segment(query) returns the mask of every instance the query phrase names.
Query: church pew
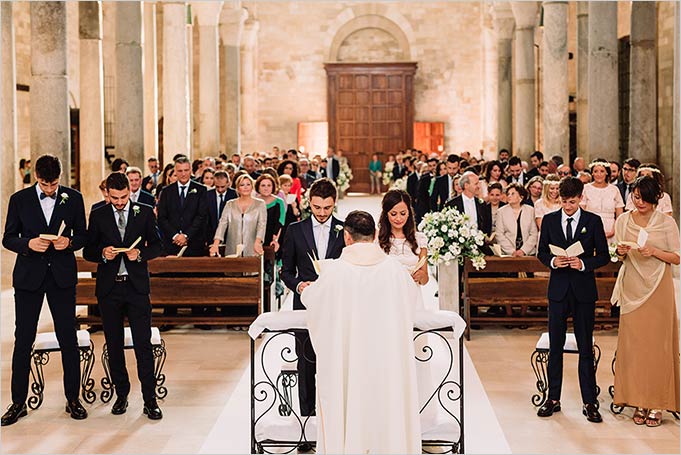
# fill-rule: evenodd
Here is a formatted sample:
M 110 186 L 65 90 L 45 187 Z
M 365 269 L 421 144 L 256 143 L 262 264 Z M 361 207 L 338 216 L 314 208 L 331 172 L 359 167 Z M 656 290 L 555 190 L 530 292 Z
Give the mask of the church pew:
M 152 317 L 155 324 L 249 325 L 263 310 L 263 261 L 261 257 L 220 258 L 202 257 L 161 257 L 149 261 L 152 309 L 173 306 L 186 308 L 197 307 L 221 307 L 222 311 L 214 315 L 202 315 L 179 311 L 175 316 L 166 316 L 155 310 Z M 78 315 L 78 323 L 87 324 L 102 324 L 96 308 L 97 302 L 95 292 L 97 264 L 77 258 L 78 271 L 91 273 L 92 277 L 79 276 L 76 292 L 77 305 L 88 305 L 87 315 Z
M 462 275 L 464 318 L 467 323 L 466 338 L 470 339 L 470 325 L 546 326 L 549 319 L 545 310 L 548 304 L 547 295 L 549 271 L 535 256 L 507 258 L 490 256 L 485 258 L 487 263 L 485 269 L 477 272 L 469 259 L 465 262 Z M 605 266 L 596 270 L 596 277 L 599 299 L 596 303 L 596 324 L 606 324 L 617 325 L 618 316 L 611 316 L 611 308 L 610 299 L 620 264 L 610 262 Z M 502 306 L 505 313 L 496 315 L 488 315 L 481 311 L 474 315 L 470 314 L 473 307 L 487 307 L 495 305 Z M 536 311 L 539 306 L 543 311 Z

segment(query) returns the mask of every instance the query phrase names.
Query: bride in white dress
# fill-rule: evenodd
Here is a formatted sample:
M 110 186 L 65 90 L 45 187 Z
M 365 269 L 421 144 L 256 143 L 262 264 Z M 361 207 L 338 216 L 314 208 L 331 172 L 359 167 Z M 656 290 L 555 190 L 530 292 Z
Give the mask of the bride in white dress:
M 422 232 L 416 232 L 415 223 L 410 197 L 404 190 L 390 190 L 384 196 L 382 202 L 382 211 L 378 223 L 378 242 L 381 248 L 389 255 L 397 259 L 411 274 L 414 281 L 421 287 L 425 309 L 430 310 L 437 310 L 439 305 L 435 295 L 437 291 L 437 284 L 435 279 L 429 275 L 427 261 L 418 270 L 414 270 L 422 257 L 427 257 L 427 238 Z

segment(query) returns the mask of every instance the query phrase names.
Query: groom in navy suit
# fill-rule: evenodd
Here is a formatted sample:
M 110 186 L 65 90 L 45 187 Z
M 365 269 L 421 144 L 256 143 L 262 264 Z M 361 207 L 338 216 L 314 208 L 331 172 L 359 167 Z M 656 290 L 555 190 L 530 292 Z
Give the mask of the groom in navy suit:
M 74 252 L 82 248 L 86 241 L 86 230 L 84 205 L 81 193 L 60 185 L 61 165 L 58 158 L 50 155 L 43 155 L 36 161 L 35 170 L 37 183 L 10 196 L 3 240 L 3 246 L 17 254 L 13 275 L 13 285 L 15 293 L 15 341 L 12 359 L 12 372 L 11 387 L 12 403 L 1 419 L 2 426 L 10 425 L 27 414 L 26 401 L 27 397 L 32 346 L 36 337 L 39 315 L 46 294 L 61 352 L 64 389 L 67 401 L 66 410 L 74 419 L 86 419 L 87 413 L 78 398 L 80 387 L 80 366 L 75 324 L 77 269 Z M 40 234 L 53 234 L 53 239 L 41 239 Z M 65 228 L 57 238 L 62 222 Z
M 549 397 L 536 413 L 541 417 L 548 417 L 561 409 L 560 400 L 563 370 L 563 348 L 566 336 L 568 316 L 572 315 L 575 335 L 579 353 L 578 373 L 584 414 L 589 422 L 601 422 L 602 418 L 598 410 L 592 339 L 595 313 L 595 303 L 598 297 L 594 270 L 607 264 L 610 258 L 602 221 L 600 217 L 579 207 L 584 185 L 578 178 L 566 177 L 560 182 L 559 193 L 562 209 L 545 215 L 542 222 L 538 257 L 551 271 L 548 289 L 549 336 L 550 344 L 548 368 Z M 584 252 L 577 257 L 555 256 L 550 250 L 550 244 L 565 249 L 579 240 Z
M 301 302 L 300 295 L 306 287 L 318 278 L 310 257 L 322 259 L 338 259 L 344 247 L 343 223 L 332 215 L 336 203 L 337 191 L 331 180 L 325 177 L 314 182 L 310 188 L 310 206 L 313 216 L 302 221 L 291 224 L 287 230 L 282 249 L 282 278 L 287 287 L 294 291 L 293 310 L 304 310 L 305 308 Z M 306 331 L 296 335 L 296 349 L 298 358 L 300 410 L 303 416 L 315 415 L 315 387 L 316 359 Z

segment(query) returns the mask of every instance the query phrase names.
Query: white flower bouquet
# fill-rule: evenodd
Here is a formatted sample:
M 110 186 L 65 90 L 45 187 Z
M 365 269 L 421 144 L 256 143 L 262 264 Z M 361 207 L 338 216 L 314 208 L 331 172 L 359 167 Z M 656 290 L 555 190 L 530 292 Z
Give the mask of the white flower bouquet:
M 608 249 L 609 247 L 609 253 L 611 262 L 618 262 L 619 258 L 617 255 L 617 243 L 610 243 Z
M 480 248 L 484 243 L 484 233 L 475 226 L 467 215 L 461 213 L 454 208 L 446 208 L 442 211 L 427 213 L 422 220 L 418 227 L 426 236 L 428 240 L 428 260 L 431 265 L 436 265 L 442 263 L 448 265 L 455 260 L 463 265 L 465 258 L 470 258 L 477 271 L 485 268 L 486 262 Z
M 386 162 L 385 167 L 385 169 L 382 175 L 382 181 L 383 185 L 390 186 L 392 181 L 393 171 L 394 166 L 395 162 L 393 161 L 389 161 L 391 162 Z
M 390 188 L 391 189 L 396 189 L 406 191 L 407 185 L 407 178 L 406 176 L 401 178 L 394 181 Z
M 301 221 L 308 218 L 312 215 L 311 214 L 310 202 L 308 198 L 308 192 L 307 190 L 301 193 L 300 205 L 301 217 Z
M 337 179 L 337 183 L 338 191 L 344 194 L 348 190 L 350 183 L 353 178 L 352 170 L 347 163 L 341 163 L 340 167 L 340 171 Z

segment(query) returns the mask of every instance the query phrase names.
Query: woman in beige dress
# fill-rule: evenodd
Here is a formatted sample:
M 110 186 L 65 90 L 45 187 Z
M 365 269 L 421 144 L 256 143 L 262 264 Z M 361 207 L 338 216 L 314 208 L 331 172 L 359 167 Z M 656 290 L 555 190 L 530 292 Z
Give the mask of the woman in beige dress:
M 621 406 L 632 406 L 637 408 L 632 419 L 637 425 L 660 426 L 662 410 L 679 411 L 679 323 L 676 307 L 671 265 L 678 265 L 680 244 L 678 227 L 674 219 L 656 210 L 656 206 L 662 195 L 662 190 L 656 180 L 650 177 L 639 177 L 634 184 L 631 195 L 636 209 L 619 217 L 615 227 L 618 255 L 623 262 L 612 295 L 611 302 L 621 307 L 617 353 L 614 404 Z M 643 228 L 649 236 L 643 247 L 631 248 L 629 242 L 636 243 Z
M 521 184 L 512 183 L 506 187 L 507 205 L 498 209 L 495 232 L 497 241 L 501 248 L 503 255 L 510 255 L 514 257 L 536 255 L 538 234 L 533 207 L 523 203 L 528 193 Z
M 669 194 L 665 190 L 665 178 L 657 165 L 653 163 L 643 163 L 637 170 L 637 177 L 646 176 L 654 178 L 658 183 L 662 191 L 662 195 L 656 207 L 656 210 L 672 217 L 673 210 L 671 198 Z M 631 192 L 626 202 L 625 200 L 626 205 L 625 210 L 634 210 L 634 203 L 632 199 Z
M 236 186 L 238 197 L 229 201 L 225 205 L 214 236 L 214 240 L 209 250 L 210 256 L 217 256 L 219 252 L 219 246 L 221 239 L 225 238 L 225 231 L 227 235 L 225 243 L 225 254 L 229 255 L 237 253 L 237 245 L 243 245 L 243 256 L 254 256 L 263 254 L 263 241 L 265 237 L 267 220 L 267 211 L 265 202 L 252 196 L 254 189 L 253 180 L 247 173 L 236 178 Z

